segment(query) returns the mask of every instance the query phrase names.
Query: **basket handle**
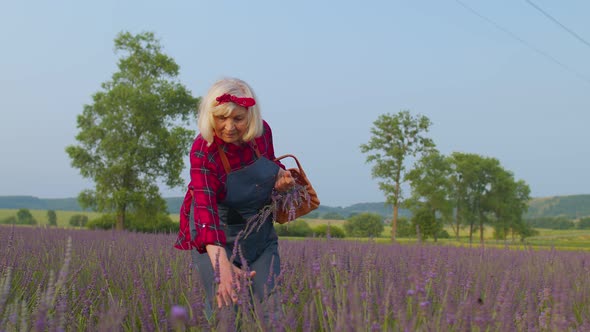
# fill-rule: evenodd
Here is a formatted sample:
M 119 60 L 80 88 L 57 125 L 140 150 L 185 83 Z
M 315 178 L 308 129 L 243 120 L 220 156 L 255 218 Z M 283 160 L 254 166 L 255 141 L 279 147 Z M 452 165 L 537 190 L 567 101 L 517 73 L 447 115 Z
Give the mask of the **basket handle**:
M 305 173 L 298 160 L 294 155 L 290 154 L 286 154 L 279 157 L 275 158 L 275 161 L 279 161 L 285 158 L 290 157 L 294 159 L 300 172 L 303 176 L 306 176 Z

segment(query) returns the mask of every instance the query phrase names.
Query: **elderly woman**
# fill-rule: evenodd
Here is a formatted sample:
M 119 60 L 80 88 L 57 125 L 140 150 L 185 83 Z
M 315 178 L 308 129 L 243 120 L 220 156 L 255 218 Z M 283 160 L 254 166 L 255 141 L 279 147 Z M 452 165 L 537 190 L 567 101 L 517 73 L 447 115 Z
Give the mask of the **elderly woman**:
M 180 213 L 180 228 L 175 247 L 182 250 L 191 250 L 193 262 L 205 287 L 208 303 L 216 296 L 218 307 L 235 303 L 240 284 L 236 278 L 252 278 L 253 293 L 261 300 L 274 286 L 274 277 L 280 273 L 280 260 L 278 252 L 278 239 L 270 217 L 254 232 L 245 237 L 239 235 L 246 227 L 246 221 L 256 214 L 270 202 L 273 189 L 283 191 L 290 189 L 295 184 L 292 176 L 281 163 L 274 161 L 275 157 L 271 129 L 262 118 L 256 96 L 250 86 L 242 80 L 231 78 L 215 82 L 200 103 L 198 119 L 199 134 L 193 143 L 190 155 L 190 183 Z M 244 259 L 248 267 L 248 276 L 243 268 Z

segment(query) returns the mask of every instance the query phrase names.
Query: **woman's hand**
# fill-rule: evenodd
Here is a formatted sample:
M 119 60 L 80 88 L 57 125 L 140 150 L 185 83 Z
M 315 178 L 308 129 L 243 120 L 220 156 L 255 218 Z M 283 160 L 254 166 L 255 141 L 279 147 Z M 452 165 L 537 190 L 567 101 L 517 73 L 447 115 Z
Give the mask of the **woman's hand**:
M 295 180 L 292 176 L 290 171 L 280 168 L 277 177 L 274 188 L 279 191 L 287 191 L 292 188 L 293 188 L 295 184 Z
M 238 298 L 237 292 L 241 289 L 241 281 L 245 278 L 251 278 L 257 273 L 254 271 L 246 272 L 231 263 L 228 259 L 225 250 L 221 247 L 212 245 L 208 245 L 206 248 L 215 270 L 219 266 L 219 282 L 216 295 L 218 307 L 229 306 L 236 303 Z

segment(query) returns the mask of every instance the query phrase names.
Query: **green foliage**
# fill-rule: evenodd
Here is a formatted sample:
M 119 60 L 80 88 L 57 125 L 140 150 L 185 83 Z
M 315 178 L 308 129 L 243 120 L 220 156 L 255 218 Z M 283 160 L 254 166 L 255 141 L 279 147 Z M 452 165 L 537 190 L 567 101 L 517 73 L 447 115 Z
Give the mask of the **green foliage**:
M 5 224 L 28 225 L 36 225 L 37 221 L 33 216 L 29 209 L 26 209 L 22 208 L 24 209 L 20 209 L 16 212 L 16 216 L 13 216 L 15 215 L 4 217 L 1 221 L 0 219 L 0 224 Z
M 528 219 L 532 218 L 547 217 L 557 217 L 562 216 L 571 219 L 577 219 L 586 217 L 590 217 L 590 195 L 570 195 L 568 196 L 561 196 L 537 198 L 532 199 L 529 203 L 529 208 L 525 217 Z
M 497 236 L 505 236 L 510 233 L 525 231 L 526 226 L 523 220 L 523 216 L 527 208 L 527 204 L 530 199 L 530 190 L 527 184 L 522 180 L 516 181 L 512 173 L 504 169 L 497 159 L 473 154 L 455 152 L 448 158 L 451 166 L 452 199 L 455 205 L 455 219 L 453 227 L 457 237 L 460 227 L 468 225 L 470 230 L 480 229 L 480 242 L 483 242 L 483 233 L 484 225 L 488 224 L 495 227 Z M 468 238 L 472 239 L 473 233 L 470 233 Z
M 36 225 L 37 223 L 36 219 L 34 218 L 29 209 L 20 209 L 17 213 L 16 220 L 16 224 L 25 225 Z
M 539 228 L 559 230 L 574 229 L 575 225 L 574 221 L 569 219 L 565 217 L 544 217 L 540 218 L 531 218 L 526 221 L 534 228 Z
M 17 220 L 16 216 L 10 216 L 3 218 L 0 222 L 0 224 L 17 224 Z
M 125 229 L 139 232 L 150 233 L 169 233 L 173 232 L 178 231 L 178 223 L 173 222 L 169 216 L 165 214 L 159 214 L 148 219 L 145 219 L 145 214 L 143 218 L 135 214 L 131 214 Z
M 317 226 L 313 228 L 313 232 L 315 236 L 322 237 L 327 237 L 328 233 L 332 238 L 344 238 L 345 236 L 345 232 L 340 227 L 324 224 Z
M 75 227 L 84 227 L 87 225 L 88 221 L 88 216 L 81 214 L 78 214 L 71 216 L 69 221 L 69 225 Z
M 56 210 L 48 210 L 47 213 L 48 225 L 51 226 L 57 226 L 57 215 L 55 211 Z
M 416 236 L 416 232 L 415 228 L 408 218 L 406 217 L 400 217 L 398 220 L 398 224 L 397 233 L 398 237 L 407 238 L 414 237 Z
M 451 167 L 449 160 L 439 153 L 436 149 L 432 148 L 424 154 L 416 164 L 415 168 L 408 172 L 406 178 L 410 183 L 412 191 L 411 197 L 405 202 L 405 206 L 410 208 L 412 212 L 412 223 L 419 226 L 421 238 L 426 239 L 430 237 L 437 239 L 442 230 L 444 223 L 450 223 L 452 220 L 453 206 L 452 195 L 452 182 L 450 181 Z
M 371 130 L 372 135 L 369 142 L 360 146 L 361 152 L 368 153 L 366 163 L 374 163 L 372 170 L 372 177 L 381 179 L 378 186 L 385 194 L 387 202 L 394 206 L 392 225 L 392 240 L 395 237 L 399 206 L 402 201 L 403 195 L 401 189 L 405 174 L 408 157 L 413 157 L 435 146 L 431 139 L 423 135 L 429 131 L 431 123 L 427 117 L 419 115 L 414 117 L 409 111 L 405 110 L 395 114 L 385 114 L 379 116 Z
M 579 221 L 577 226 L 579 230 L 580 229 L 590 229 L 590 217 L 586 218 L 584 218 Z
M 431 208 L 428 204 L 422 203 L 418 204 L 418 203 L 413 206 L 413 215 L 411 219 L 411 224 L 415 229 L 417 225 L 420 232 L 420 238 L 423 239 L 434 238 L 435 242 L 438 238 L 438 236 L 443 230 L 443 223 L 441 218 L 436 216 L 436 211 Z
M 106 230 L 115 228 L 116 219 L 114 215 L 108 214 L 104 214 L 97 218 L 91 220 L 87 223 L 86 227 L 93 230 L 98 229 Z
M 285 224 L 281 224 L 275 223 L 274 225 L 276 232 L 279 236 L 300 237 L 308 237 L 312 235 L 313 231 L 312 229 L 306 221 L 298 219 Z
M 345 218 L 341 215 L 339 213 L 333 212 L 327 212 L 321 216 L 322 219 L 329 220 L 344 220 Z
M 195 132 L 183 128 L 182 123 L 188 124 L 193 115 L 198 102 L 183 85 L 178 82 L 179 68 L 173 59 L 162 53 L 160 43 L 151 32 L 134 35 L 127 33 L 120 33 L 115 40 L 115 51 L 125 53 L 118 61 L 118 71 L 112 75 L 112 79 L 102 84 L 102 90 L 93 95 L 93 103 L 85 106 L 77 121 L 79 132 L 76 139 L 80 145 L 67 146 L 66 151 L 71 159 L 72 166 L 79 169 L 82 176 L 95 181 L 95 188 L 80 193 L 78 200 L 83 208 L 92 208 L 100 212 L 115 213 L 117 217 L 116 229 L 123 228 L 127 214 L 139 211 L 147 205 L 146 201 L 161 198 L 157 184 L 159 180 L 171 187 L 184 185 L 180 175 L 184 166 L 183 161 Z M 157 212 L 166 213 L 166 209 Z
M 171 218 L 167 215 L 161 214 L 146 218 L 146 214 L 129 214 L 125 222 L 125 229 L 132 231 L 146 233 L 170 233 L 178 230 L 178 223 L 173 222 Z M 105 214 L 98 218 L 91 220 L 86 227 L 90 229 L 101 229 L 106 230 L 115 228 L 116 222 L 116 216 L 112 214 Z
M 308 219 L 316 219 L 320 217 L 320 215 L 318 211 L 313 211 L 309 213 L 303 217 L 301 218 Z
M 450 234 L 444 229 L 441 229 L 436 235 L 437 238 L 442 239 L 448 239 L 450 238 Z
M 344 228 L 347 235 L 353 237 L 374 237 L 378 236 L 382 233 L 384 229 L 383 220 L 381 216 L 377 214 L 373 213 L 363 213 L 350 217 L 344 225 Z

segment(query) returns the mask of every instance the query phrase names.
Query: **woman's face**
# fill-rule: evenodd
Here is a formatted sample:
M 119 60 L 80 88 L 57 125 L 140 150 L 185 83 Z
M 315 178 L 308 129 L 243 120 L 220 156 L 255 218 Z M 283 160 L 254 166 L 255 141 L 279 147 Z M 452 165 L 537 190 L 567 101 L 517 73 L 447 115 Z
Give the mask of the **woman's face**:
M 248 110 L 241 106 L 236 106 L 232 112 L 227 116 L 222 114 L 214 116 L 215 128 L 215 134 L 225 142 L 236 144 L 242 143 L 242 138 L 247 129 L 248 119 Z

